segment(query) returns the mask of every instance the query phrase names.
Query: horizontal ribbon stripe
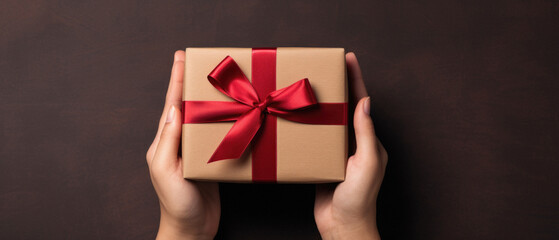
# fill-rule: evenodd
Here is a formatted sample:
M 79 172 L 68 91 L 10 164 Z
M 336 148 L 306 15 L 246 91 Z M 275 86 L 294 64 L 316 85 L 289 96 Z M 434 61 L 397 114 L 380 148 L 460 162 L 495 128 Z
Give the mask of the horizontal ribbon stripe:
M 221 101 L 183 101 L 183 109 L 188 110 L 184 112 L 183 123 L 200 123 L 223 122 L 236 121 L 242 114 L 251 109 L 251 107 L 237 102 Z M 296 111 L 288 112 L 267 112 L 272 115 L 291 121 L 306 124 L 335 125 L 347 125 L 347 103 L 318 103 L 310 107 Z M 334 115 L 342 115 L 346 117 L 332 118 L 326 118 L 323 116 L 331 116 Z M 188 111 L 197 111 L 197 113 L 187 112 Z
M 244 113 L 253 108 L 238 102 L 220 101 L 183 101 L 183 107 L 182 109 L 186 110 L 183 119 L 183 123 L 207 123 L 216 122 L 235 121 Z M 191 111 L 196 111 L 196 114 L 187 114 Z

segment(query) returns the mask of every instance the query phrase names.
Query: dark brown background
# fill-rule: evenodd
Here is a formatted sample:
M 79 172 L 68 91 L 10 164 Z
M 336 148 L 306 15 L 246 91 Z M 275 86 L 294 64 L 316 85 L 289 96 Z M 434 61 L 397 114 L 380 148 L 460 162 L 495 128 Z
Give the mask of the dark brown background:
M 558 149 L 559 57 L 559 4 L 555 1 L 366 1 L 92 1 L 29 1 L 3 0 L 0 4 L 0 122 L 0 239 L 150 239 L 156 235 L 159 213 L 157 199 L 151 185 L 145 160 L 145 153 L 155 133 L 168 81 L 174 51 L 189 46 L 339 46 L 355 52 L 360 60 L 369 92 L 373 100 L 373 113 L 379 137 L 387 148 L 390 158 L 378 205 L 380 231 L 384 239 L 559 239 Z M 319 239 L 312 213 L 314 188 L 310 185 L 246 185 L 222 184 L 223 211 L 218 239 Z

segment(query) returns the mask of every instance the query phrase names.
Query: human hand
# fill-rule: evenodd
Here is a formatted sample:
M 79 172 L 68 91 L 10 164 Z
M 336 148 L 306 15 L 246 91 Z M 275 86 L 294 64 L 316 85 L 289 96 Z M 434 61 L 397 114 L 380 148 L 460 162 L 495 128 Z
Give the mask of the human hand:
M 359 100 L 354 113 L 354 125 L 357 148 L 355 154 L 348 159 L 345 181 L 336 185 L 326 184 L 317 185 L 314 213 L 317 226 L 323 239 L 380 239 L 376 223 L 376 200 L 383 178 L 388 158 L 386 151 L 376 136 L 373 123 L 370 114 L 370 99 L 367 95 L 360 68 L 354 53 L 347 53 L 346 60 L 351 91 L 355 103 Z
M 179 149 L 182 125 L 181 120 L 181 109 L 185 54 L 185 51 L 176 51 L 164 109 L 155 138 L 148 151 L 146 156 L 152 182 L 159 199 L 161 212 L 160 223 L 157 239 L 213 239 L 217 232 L 220 216 L 220 201 L 217 183 L 199 182 L 183 179 L 181 158 L 178 154 Z

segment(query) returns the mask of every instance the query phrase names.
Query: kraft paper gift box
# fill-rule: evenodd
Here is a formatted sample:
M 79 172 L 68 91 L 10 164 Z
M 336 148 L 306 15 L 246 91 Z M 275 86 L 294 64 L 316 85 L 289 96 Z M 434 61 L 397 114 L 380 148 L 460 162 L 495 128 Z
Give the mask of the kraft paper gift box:
M 347 157 L 347 81 L 344 48 L 310 48 L 280 47 L 276 48 L 187 48 L 186 53 L 183 89 L 182 162 L 184 178 L 196 180 L 230 182 L 326 183 L 344 181 Z

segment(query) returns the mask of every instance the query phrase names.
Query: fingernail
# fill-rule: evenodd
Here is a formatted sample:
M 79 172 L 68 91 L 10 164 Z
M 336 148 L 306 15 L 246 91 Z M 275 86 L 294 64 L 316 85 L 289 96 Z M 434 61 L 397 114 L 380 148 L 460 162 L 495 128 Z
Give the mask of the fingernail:
M 370 97 L 367 97 L 367 98 L 364 103 L 363 106 L 363 110 L 365 114 L 370 115 Z
M 176 107 L 172 106 L 171 107 L 168 111 L 166 122 L 167 123 L 169 123 L 173 121 L 175 112 L 175 108 Z

